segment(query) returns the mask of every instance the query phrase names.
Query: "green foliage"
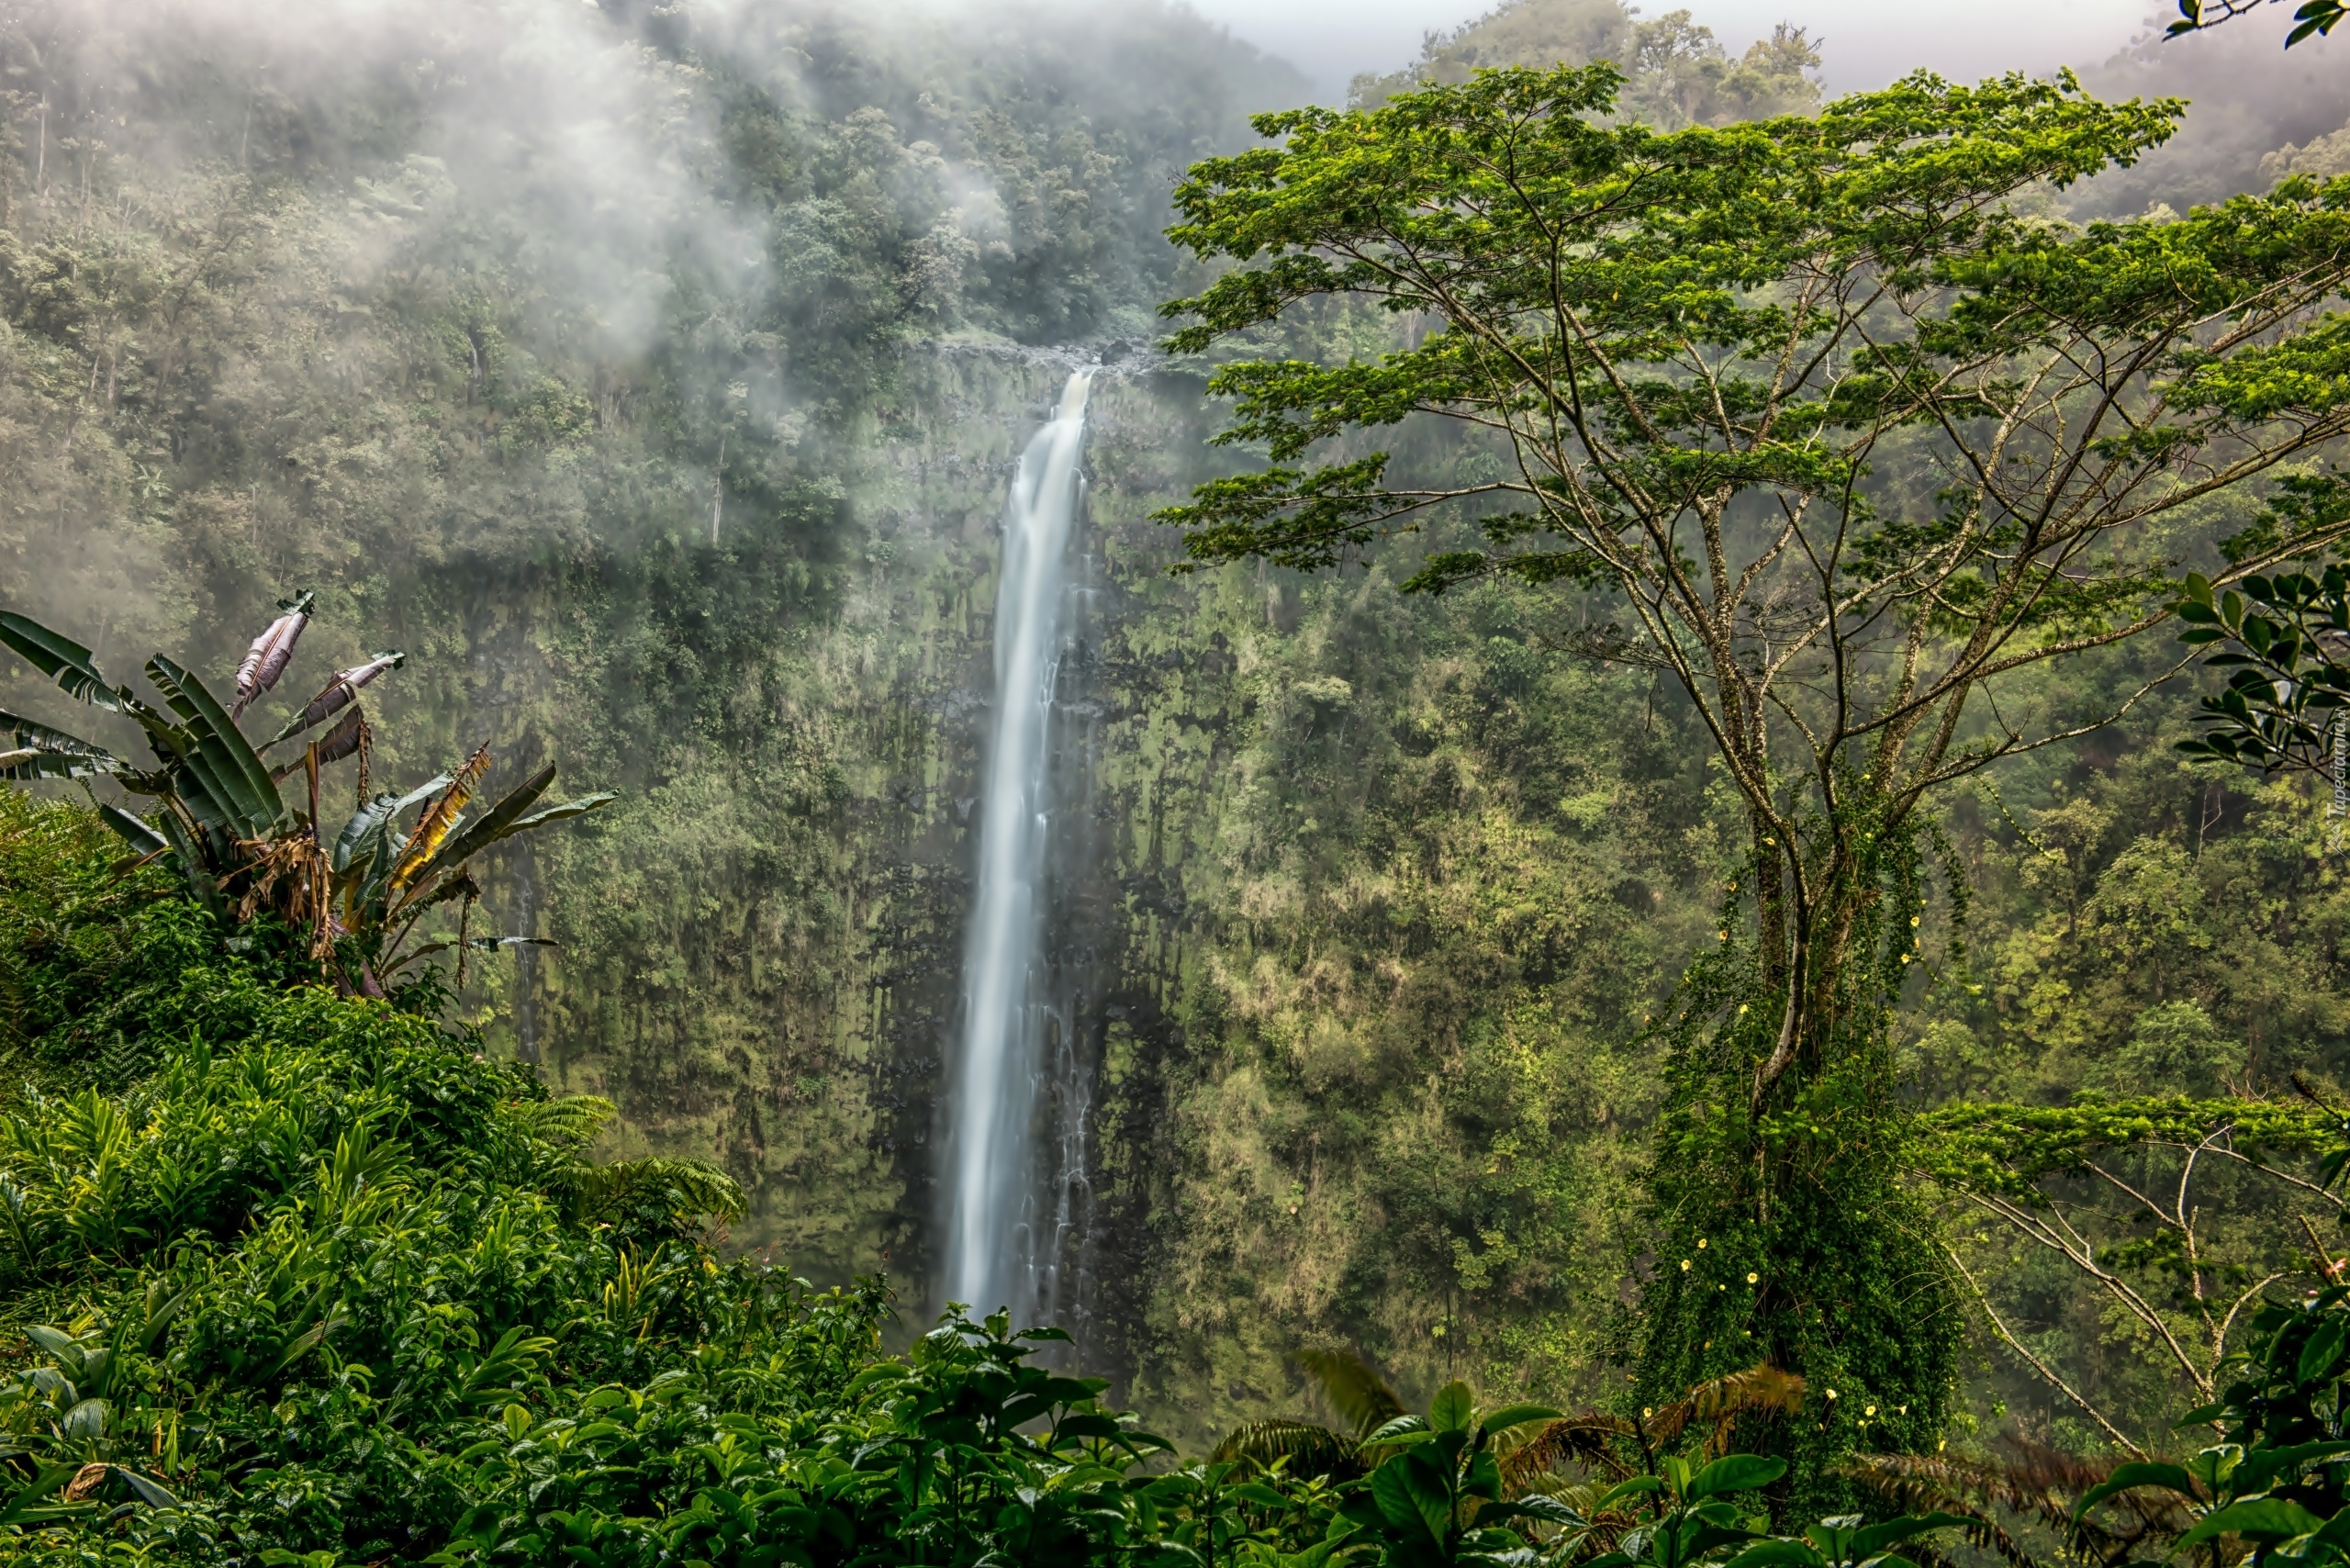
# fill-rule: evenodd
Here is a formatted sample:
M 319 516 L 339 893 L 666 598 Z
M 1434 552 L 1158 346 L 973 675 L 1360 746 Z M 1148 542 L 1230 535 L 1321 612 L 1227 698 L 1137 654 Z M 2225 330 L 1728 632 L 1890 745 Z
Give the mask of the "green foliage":
M 2179 19 L 2167 24 L 2165 37 L 2173 37 L 2210 28 L 2273 0 L 2178 0 Z M 2285 47 L 2289 48 L 2313 36 L 2327 36 L 2350 12 L 2339 0 L 2305 0 L 2293 14 L 2294 25 L 2287 34 Z
M 2350 705 L 2350 669 L 2325 644 L 2324 638 L 2350 636 L 2350 581 L 2339 566 L 2328 566 L 2318 576 L 2297 572 L 2244 578 L 2240 590 L 2217 591 L 2201 574 L 2189 574 L 2175 611 L 2187 627 L 2178 639 L 2191 647 L 2221 643 L 2223 650 L 2204 659 L 2205 666 L 2230 670 L 2224 690 L 2202 699 L 2204 732 L 2179 745 L 2183 754 L 2272 771 L 2288 768 L 2333 774 L 2337 768 L 2335 732 L 2343 707 Z M 2323 500 L 2340 507 L 2329 486 Z
M 1728 55 L 1707 28 L 1695 25 L 1685 9 L 1641 21 L 1621 0 L 1512 0 L 1449 33 L 1427 35 L 1418 62 L 1393 74 L 1357 76 L 1349 90 L 1349 106 L 1369 107 L 1425 83 L 1463 84 L 1479 69 L 1609 62 L 1628 75 L 1622 110 L 1628 117 L 1665 129 L 1694 124 L 1716 125 L 1817 108 L 1818 85 L 1806 74 L 1820 65 L 1819 54 L 1802 28 L 1783 24 L 1736 60 Z
M 0 1117 L 0 1295 L 24 1340 L 0 1376 L 0 1464 L 13 1476 L 0 1522 L 12 1562 L 162 1563 L 574 1561 L 631 1567 L 676 1561 L 1319 1564 L 1567 1562 L 1592 1536 L 1584 1516 L 1548 1493 L 1505 1486 L 1502 1457 L 1556 1412 L 1525 1402 L 1485 1411 L 1455 1382 L 1420 1416 L 1392 1415 L 1363 1436 L 1371 1473 L 1336 1485 L 1274 1464 L 1176 1463 L 1163 1442 L 1100 1402 L 1106 1383 L 1035 1364 L 1065 1333 L 951 1316 L 897 1358 L 879 1348 L 889 1295 L 877 1282 L 822 1294 L 757 1259 L 724 1259 L 694 1220 L 736 1194 L 668 1165 L 604 1181 L 578 1161 L 610 1107 L 588 1098 L 551 1099 L 526 1071 L 487 1060 L 435 1023 L 317 988 L 261 991 L 242 1028 L 164 1041 L 154 1071 L 61 1096 L 28 1088 Z M 1729 1455 L 1698 1470 L 1667 1460 L 1663 1495 L 1626 1549 L 1671 1568 L 1718 1559 L 1757 1530 L 1726 1526 L 1728 1495 L 1769 1483 L 1779 1462 Z M 1366 1420 L 1396 1401 L 1357 1378 Z M 55 846 L 11 841 L 18 860 Z

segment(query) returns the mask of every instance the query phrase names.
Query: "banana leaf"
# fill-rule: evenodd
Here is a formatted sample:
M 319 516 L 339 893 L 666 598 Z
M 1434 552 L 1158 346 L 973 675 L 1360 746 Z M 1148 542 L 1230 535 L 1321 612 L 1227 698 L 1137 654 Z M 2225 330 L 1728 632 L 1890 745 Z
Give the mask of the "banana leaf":
M 453 775 L 444 773 L 404 795 L 380 793 L 355 812 L 338 834 L 330 859 L 330 869 L 340 873 L 348 868 L 363 839 L 384 829 L 403 811 L 425 800 L 453 782 Z
M 500 800 L 488 812 L 447 841 L 415 874 L 418 880 L 429 876 L 443 866 L 460 864 L 483 848 L 521 829 L 522 815 L 554 781 L 557 767 L 551 763 L 526 779 Z
M 90 650 L 30 619 L 12 611 L 0 611 L 0 643 L 51 678 L 71 696 L 108 711 L 124 711 L 124 695 L 110 684 L 96 666 Z
M 118 771 L 126 765 L 105 747 L 16 714 L 0 710 L 0 730 L 13 734 L 18 745 L 49 752 L 78 756 L 98 760 L 107 765 L 102 771 Z
M 189 837 L 183 823 L 173 812 L 167 809 L 159 815 L 158 830 L 166 840 L 178 863 L 183 878 L 195 896 L 207 905 L 215 905 L 218 898 L 218 883 L 196 842 Z
M 620 799 L 616 791 L 598 791 L 593 793 L 539 810 L 514 823 L 512 832 L 520 832 L 549 823 L 585 814 L 603 808 Z
M 276 607 L 281 612 L 252 643 L 235 675 L 233 715 L 241 713 L 251 702 L 272 689 L 289 664 L 296 644 L 308 623 L 315 593 L 305 589 L 292 599 L 279 600 Z
M 62 753 L 37 747 L 21 747 L 0 752 L 0 778 L 21 782 L 41 779 L 79 779 L 114 771 L 97 760 L 80 754 Z
M 164 834 L 140 818 L 110 803 L 101 802 L 97 810 L 101 820 L 140 855 L 150 855 L 168 849 L 171 846 Z
M 197 677 L 160 654 L 149 660 L 145 668 L 173 711 L 180 713 L 196 745 L 188 759 L 191 767 L 198 756 L 206 763 L 207 788 L 235 813 L 232 819 L 245 838 L 256 836 L 283 818 L 285 808 L 268 769 L 226 712 Z
M 390 888 L 396 892 L 418 877 L 454 830 L 465 805 L 470 801 L 489 765 L 491 749 L 485 743 L 468 759 L 447 788 L 424 812 L 390 874 Z
M 364 726 L 364 713 L 354 709 L 345 720 L 317 743 L 319 763 L 322 767 L 348 756 L 357 750 Z M 302 754 L 271 771 L 272 780 L 280 782 L 303 767 L 308 747 Z
M 357 691 L 383 673 L 404 664 L 404 654 L 396 650 L 377 652 L 364 665 L 339 671 L 329 683 L 306 707 L 262 745 L 264 750 L 316 726 L 355 700 Z

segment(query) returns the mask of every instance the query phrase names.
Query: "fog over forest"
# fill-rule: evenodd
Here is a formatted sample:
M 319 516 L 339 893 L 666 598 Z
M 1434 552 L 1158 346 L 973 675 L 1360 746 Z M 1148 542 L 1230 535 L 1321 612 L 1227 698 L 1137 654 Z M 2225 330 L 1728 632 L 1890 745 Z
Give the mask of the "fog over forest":
M 2190 1468 L 2207 1441 L 2344 1447 L 2340 1134 L 2350 1095 L 2350 898 L 2331 696 L 2252 765 L 2191 753 L 2252 603 L 2314 616 L 2255 710 L 2342 687 L 2343 299 L 2350 257 L 2350 40 L 2297 42 L 2275 5 L 2166 41 L 2167 13 L 2071 77 L 2020 30 L 2009 79 L 1837 96 L 1836 20 L 1566 0 L 1419 18 L 1423 43 L 1331 90 L 1341 43 L 1294 64 L 1244 40 L 1287 26 L 1163 4 L 736 0 L 0 0 L 0 1561 L 51 1563 L 696 1562 L 1718 1563 L 1874 1562 L 1890 1547 L 1796 1541 L 1817 1518 L 1959 1513 L 1910 1544 L 1921 1567 L 2340 1552 L 2335 1449 L 2276 1462 L 2274 1498 Z M 1951 766 L 1910 813 L 1853 806 L 1894 767 L 1872 728 L 1807 771 L 1817 712 L 1865 709 L 1953 648 L 2038 542 L 2018 500 L 1962 573 L 1880 611 L 1858 584 L 1974 528 L 2010 445 L 2051 451 L 2044 514 L 2165 498 L 2053 552 L 1982 660 L 2030 649 L 1950 708 Z M 1554 510 L 1626 518 L 1691 474 L 1689 578 L 1747 586 L 1709 665 Z M 1483 337 L 1388 236 L 1406 208 L 1527 326 Z M 1738 720 L 1720 692 L 1784 655 L 1803 614 L 1866 627 Z M 1623 267 L 1588 298 L 1537 297 L 1512 200 L 1549 230 L 1550 268 Z M 2304 1412 L 2261 1429 L 2229 1387 L 2291 1348 Z M 1781 875 L 1862 889 L 1818 933 L 1775 924 Z M 1754 444 L 1655 433 L 1776 409 L 1792 375 L 1821 388 Z M 1531 408 L 1605 468 L 1587 491 L 1527 456 Z M 1852 519 L 1810 594 L 1788 588 L 1820 495 Z M 1777 226 L 1872 202 L 1834 241 L 1780 266 Z M 2189 1528 L 2248 1498 L 2301 1509 L 2291 1529 Z M 1805 965 L 1834 940 L 1852 954 L 1804 1028 Z M 2132 1486 L 2083 1502 L 2127 1460 L 2190 1465 Z

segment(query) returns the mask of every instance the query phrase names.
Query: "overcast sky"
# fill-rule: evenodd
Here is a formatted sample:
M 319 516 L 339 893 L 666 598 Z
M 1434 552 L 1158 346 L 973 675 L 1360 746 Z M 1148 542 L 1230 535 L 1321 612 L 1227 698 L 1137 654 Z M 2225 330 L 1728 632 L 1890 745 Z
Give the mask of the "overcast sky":
M 1824 77 L 1830 93 L 1879 85 L 1919 65 L 1968 81 L 2011 67 L 2041 72 L 2061 64 L 2088 65 L 2103 60 L 2145 27 L 2158 6 L 2146 0 L 1649 0 L 1641 11 L 1651 17 L 1684 6 L 1735 53 L 1782 19 L 1806 27 L 1825 44 Z M 1494 0 L 1191 0 L 1199 12 L 1308 72 L 1321 95 L 1336 99 L 1357 71 L 1394 69 L 1416 55 L 1424 31 L 1450 28 L 1490 8 Z M 2290 7 L 2232 24 L 2240 28 L 2274 27 L 2280 46 Z

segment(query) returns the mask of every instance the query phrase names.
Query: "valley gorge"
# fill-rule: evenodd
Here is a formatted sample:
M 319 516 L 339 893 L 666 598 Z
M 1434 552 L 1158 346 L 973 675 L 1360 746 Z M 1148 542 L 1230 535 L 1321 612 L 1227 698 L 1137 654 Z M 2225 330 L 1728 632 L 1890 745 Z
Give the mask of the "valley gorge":
M 1246 1423 L 1321 1407 L 1301 1352 L 1360 1354 L 1417 1408 L 1454 1377 L 1569 1408 L 1622 1398 L 1644 1289 L 1661 1271 L 1643 1180 L 1670 1084 L 1653 1028 L 1698 957 L 1729 940 L 1745 819 L 1672 680 L 1623 652 L 1605 595 L 1499 577 L 1429 596 L 1396 590 L 1461 524 L 1381 542 L 1331 573 L 1186 561 L 1181 533 L 1152 517 L 1263 454 L 1212 442 L 1231 408 L 1207 392 L 1212 359 L 1166 353 L 1158 308 L 1210 275 L 1161 237 L 1182 169 L 1257 141 L 1244 117 L 1304 102 L 1303 78 L 1180 7 L 1098 8 L 1047 27 L 800 6 L 465 5 L 332 13 L 42 3 L 0 9 L 0 605 L 73 631 L 116 672 L 158 650 L 228 669 L 282 594 L 317 591 L 306 669 L 407 652 L 372 693 L 374 778 L 408 787 L 490 744 L 500 782 L 554 762 L 563 794 L 614 790 L 613 806 L 482 857 L 480 928 L 553 941 L 473 960 L 447 1015 L 556 1092 L 610 1099 L 596 1157 L 707 1160 L 744 1193 L 722 1241 L 830 1288 L 880 1275 L 896 1293 L 894 1348 L 956 1299 L 1066 1327 L 1066 1357 L 1191 1450 Z M 2350 1066 L 2349 895 L 2301 784 L 2198 773 L 2176 755 L 2196 693 L 2173 684 L 2096 734 L 2001 765 L 1937 819 L 1919 971 L 1897 994 L 1901 1083 L 1917 1103 L 2338 1079 Z M 1953 1233 L 2005 1311 L 2097 1394 L 2152 1423 L 2179 1402 L 2054 1264 L 1964 1223 Z M 1707 35 L 1633 84 L 1641 112 L 1711 124 L 1817 106 L 1803 51 L 1726 56 Z M 1975 1324 L 1965 1429 L 2078 1438 L 2082 1417 Z M 1376 356 L 1420 328 L 1338 307 L 1261 333 L 1267 356 Z M 2175 649 L 2122 644 L 2023 687 L 2034 718 L 2168 669 Z M 1055 570 L 1008 588 L 1007 522 L 1062 504 Z M 1496 454 L 1415 421 L 1389 443 L 1428 471 L 1475 476 Z M 1611 0 L 1559 0 L 1562 36 L 1621 47 L 1641 22 Z M 2300 97 L 2244 163 L 2350 118 L 2350 103 Z M 13 711 L 81 722 L 53 687 L 12 665 L 0 677 Z M 2178 529 L 2181 557 L 2244 521 L 2219 503 Z M 1008 652 L 1006 614 L 1051 594 L 1037 642 Z M 1425 51 L 1439 76 L 1481 62 L 1467 30 Z M 1019 502 L 1023 454 L 1067 491 Z M 2114 79 L 2162 91 L 2164 62 L 2132 56 Z M 1006 711 L 1034 718 L 1011 767 Z

